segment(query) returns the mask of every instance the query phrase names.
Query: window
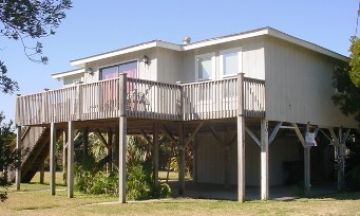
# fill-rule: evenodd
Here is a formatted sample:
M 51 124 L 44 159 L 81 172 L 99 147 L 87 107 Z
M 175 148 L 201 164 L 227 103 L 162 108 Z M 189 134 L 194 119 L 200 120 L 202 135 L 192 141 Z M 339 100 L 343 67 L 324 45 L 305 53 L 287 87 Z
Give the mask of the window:
M 128 77 L 134 77 L 134 79 L 137 75 L 137 61 L 133 61 L 129 62 L 113 66 L 101 69 L 100 75 L 100 79 L 102 80 L 115 78 L 118 77 L 119 74 L 126 73 Z
M 220 61 L 220 67 L 222 72 L 222 76 L 229 76 L 234 75 L 242 71 L 241 64 L 241 49 L 234 49 L 230 50 L 226 50 L 221 52 Z
M 196 80 L 205 80 L 212 79 L 213 77 L 214 69 L 215 67 L 213 57 L 214 59 L 214 55 L 212 54 L 208 54 L 204 55 L 198 56 L 196 58 L 196 69 L 195 67 L 196 73 Z
M 102 69 L 101 70 L 101 75 L 100 79 L 102 80 L 116 78 L 118 75 L 118 70 L 117 66 L 112 66 L 114 67 L 110 67 Z

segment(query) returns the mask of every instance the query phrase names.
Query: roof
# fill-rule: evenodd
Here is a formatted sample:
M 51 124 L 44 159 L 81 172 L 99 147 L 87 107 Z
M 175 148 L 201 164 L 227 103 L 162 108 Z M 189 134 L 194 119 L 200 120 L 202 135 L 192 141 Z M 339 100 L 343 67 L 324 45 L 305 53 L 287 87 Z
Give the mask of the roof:
M 72 66 L 77 66 L 82 65 L 85 63 L 102 59 L 115 56 L 124 54 L 138 51 L 156 47 L 160 47 L 168 49 L 180 51 L 182 50 L 180 45 L 160 40 L 151 40 L 153 41 L 142 42 L 144 43 L 137 44 L 119 49 L 99 54 L 94 55 L 87 57 L 71 60 L 70 62 Z
M 86 63 L 116 56 L 124 54 L 157 47 L 179 51 L 186 51 L 206 47 L 238 40 L 260 36 L 270 36 L 305 48 L 343 61 L 347 61 L 350 59 L 345 56 L 313 43 L 290 35 L 280 31 L 271 27 L 265 27 L 258 29 L 224 36 L 212 38 L 191 43 L 186 45 L 178 44 L 173 43 L 160 40 L 154 40 L 115 50 L 99 54 L 77 59 L 71 60 L 71 65 L 74 66 L 83 67 Z
M 56 73 L 55 73 L 51 75 L 53 79 L 60 79 L 66 76 L 69 76 L 79 74 L 85 72 L 85 68 L 79 68 L 81 69 L 76 69 L 62 72 Z

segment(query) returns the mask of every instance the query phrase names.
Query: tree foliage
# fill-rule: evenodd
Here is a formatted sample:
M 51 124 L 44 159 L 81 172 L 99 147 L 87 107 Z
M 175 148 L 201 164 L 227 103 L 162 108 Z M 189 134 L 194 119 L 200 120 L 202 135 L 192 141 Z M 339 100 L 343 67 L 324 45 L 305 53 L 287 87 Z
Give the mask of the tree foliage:
M 332 98 L 334 103 L 338 106 L 345 115 L 353 115 L 360 123 L 360 89 L 354 85 L 349 75 L 350 67 L 345 65 L 344 66 L 336 68 L 334 74 L 334 86 L 337 90 L 335 94 L 334 94 Z
M 3 189 L 4 190 L 0 190 L 0 201 L 3 202 L 6 198 L 7 200 L 6 192 L 6 188 L 9 184 L 7 180 L 8 174 L 8 168 L 13 165 L 17 164 L 17 154 L 14 149 L 15 149 L 15 134 L 13 133 L 12 122 L 4 122 L 5 118 L 5 117 L 1 111 L 0 114 L 0 185 Z
M 0 37 L 11 40 L 20 41 L 23 47 L 25 55 L 32 61 L 46 63 L 49 59 L 43 55 L 43 47 L 39 39 L 55 34 L 55 29 L 58 28 L 61 22 L 65 17 L 65 11 L 71 8 L 71 0 L 0 0 Z M 5 116 L 0 112 L 0 190 L 0 201 L 3 201 L 7 198 L 6 193 L 3 189 L 9 184 L 7 180 L 7 171 L 9 166 L 19 164 L 16 160 L 16 156 L 13 144 L 15 139 L 12 127 L 12 122 L 7 123 L 3 123 Z M 8 94 L 12 94 L 19 89 L 18 83 L 7 75 L 8 70 L 4 62 L 0 58 L 0 92 Z
M 61 22 L 65 17 L 65 11 L 71 8 L 71 0 L 0 0 L 0 35 L 5 39 L 20 41 L 23 46 L 25 55 L 32 61 L 46 63 L 49 59 L 45 56 L 43 56 L 43 48 L 42 44 L 38 39 L 55 34 L 55 29 L 58 28 Z M 12 93 L 18 89 L 18 83 L 7 76 L 7 69 L 5 64 L 0 58 L 0 90 L 5 93 Z M 29 41 L 35 44 L 29 45 Z
M 351 45 L 350 50 L 351 54 L 349 64 L 336 68 L 334 75 L 334 86 L 337 90 L 332 98 L 334 103 L 339 106 L 342 112 L 346 115 L 353 115 L 360 125 L 360 40 L 356 37 L 351 38 Z M 360 188 L 360 159 L 360 141 L 359 143 L 360 135 L 358 132 L 352 133 L 352 139 L 347 141 L 347 146 L 350 150 L 350 154 L 346 162 L 347 166 L 346 171 L 346 180 L 348 188 L 359 190 Z
M 350 48 L 351 54 L 351 59 L 349 64 L 351 69 L 349 70 L 349 74 L 350 78 L 354 85 L 358 88 L 360 88 L 360 39 L 356 37 L 353 37 L 351 41 L 352 43 Z

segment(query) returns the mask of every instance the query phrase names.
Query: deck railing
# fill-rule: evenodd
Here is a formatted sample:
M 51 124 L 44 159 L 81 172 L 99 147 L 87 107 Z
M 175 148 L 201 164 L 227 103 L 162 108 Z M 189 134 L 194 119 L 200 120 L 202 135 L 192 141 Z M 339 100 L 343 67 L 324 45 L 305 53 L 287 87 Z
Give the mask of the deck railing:
M 240 83 L 238 77 L 228 79 L 182 84 L 171 84 L 132 78 L 125 78 L 125 84 L 121 85 L 122 79 L 118 78 L 86 84 L 82 84 L 66 88 L 29 95 L 17 97 L 16 116 L 16 123 L 19 125 L 38 125 L 47 124 L 51 122 L 57 123 L 61 122 L 104 119 L 116 118 L 120 116 L 120 93 L 126 90 L 126 115 L 131 118 L 157 119 L 166 120 L 186 121 L 204 119 L 212 119 L 231 118 L 236 116 L 238 104 L 238 85 L 243 85 L 243 100 L 245 115 L 251 117 L 263 117 L 265 113 L 265 82 L 261 80 L 246 78 Z

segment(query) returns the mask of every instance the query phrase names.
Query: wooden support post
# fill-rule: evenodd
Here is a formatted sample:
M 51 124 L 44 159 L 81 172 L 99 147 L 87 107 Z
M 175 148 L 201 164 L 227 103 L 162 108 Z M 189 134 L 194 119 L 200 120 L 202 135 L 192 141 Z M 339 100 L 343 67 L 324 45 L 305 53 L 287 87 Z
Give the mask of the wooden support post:
M 240 202 L 244 202 L 245 198 L 245 120 L 244 115 L 243 94 L 243 86 L 244 74 L 240 73 L 238 76 L 237 90 L 238 96 L 237 117 L 237 176 L 238 174 L 237 183 L 238 187 L 237 194 L 237 200 Z
M 62 137 L 63 141 L 63 145 L 62 160 L 63 177 L 64 186 L 65 185 L 67 185 L 67 179 L 66 181 L 67 177 L 67 143 L 66 134 L 66 130 L 64 130 L 63 133 Z
M 154 182 L 157 183 L 158 183 L 158 179 L 159 165 L 159 135 L 158 124 L 156 123 L 154 123 L 153 128 L 153 170 Z
M 21 176 L 21 150 L 22 146 L 21 139 L 21 126 L 17 126 L 17 140 L 16 147 L 17 155 L 19 162 L 16 167 L 16 174 L 15 178 L 16 184 L 16 190 L 18 191 L 20 190 Z
M 185 143 L 184 130 L 184 126 L 183 124 L 179 124 L 179 129 L 178 127 L 179 133 L 178 145 L 179 149 L 179 184 L 180 182 L 179 193 L 181 195 L 183 195 L 185 191 Z
M 304 184 L 305 194 L 308 194 L 310 192 L 311 186 L 311 165 L 310 167 L 311 159 L 311 147 L 307 146 L 305 146 L 304 149 Z
M 303 143 L 304 147 L 304 178 L 305 194 L 307 194 L 310 192 L 311 186 L 311 146 L 307 146 L 305 142 Z M 306 132 L 309 132 L 309 125 L 307 125 L 306 128 Z
M 54 122 L 50 123 L 50 151 L 49 155 L 50 177 L 50 187 L 51 195 L 55 195 L 56 191 L 56 185 L 55 181 L 56 177 L 56 161 L 55 157 L 56 145 L 56 127 Z
M 39 170 L 40 174 L 39 182 L 40 184 L 44 184 L 44 162 L 45 161 L 41 162 Z
M 304 186 L 305 194 L 309 193 L 311 188 L 311 166 L 310 162 L 311 156 L 311 146 L 307 146 L 305 142 L 304 136 L 302 134 L 299 128 L 296 123 L 293 123 L 292 125 L 295 132 L 299 140 L 304 148 Z M 307 124 L 307 131 L 309 130 L 309 126 Z
M 262 120 L 261 121 L 261 199 L 266 201 L 269 197 L 269 149 L 268 122 L 264 119 Z
M 73 190 L 74 182 L 74 139 L 74 126 L 72 121 L 69 121 L 68 124 L 68 155 L 67 161 L 68 159 L 67 166 L 67 180 L 68 196 L 69 198 L 73 198 L 74 194 Z
M 119 95 L 119 109 L 120 113 L 119 124 L 119 199 L 120 203 L 125 203 L 126 201 L 126 163 L 127 141 L 127 127 L 126 106 L 126 82 L 127 82 L 126 78 L 126 74 L 121 74 L 119 77 L 119 91 L 121 92 Z

